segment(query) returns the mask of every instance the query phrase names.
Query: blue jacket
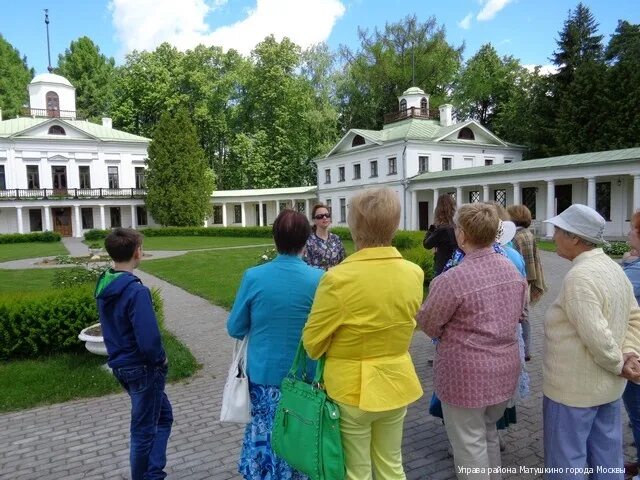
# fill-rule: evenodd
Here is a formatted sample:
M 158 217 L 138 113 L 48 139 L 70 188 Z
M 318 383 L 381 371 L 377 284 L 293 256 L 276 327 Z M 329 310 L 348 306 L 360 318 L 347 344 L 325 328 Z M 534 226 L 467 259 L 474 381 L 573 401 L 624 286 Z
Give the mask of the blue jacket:
M 278 386 L 291 367 L 301 336 L 302 329 L 310 312 L 316 289 L 324 271 L 308 266 L 300 257 L 289 255 L 278 255 L 275 259 L 266 264 L 248 269 L 244 274 L 227 322 L 228 335 L 240 340 L 248 334 L 247 373 L 251 382 L 266 385 Z M 311 361 L 306 372 L 312 374 L 316 363 Z
M 634 290 L 634 294 L 639 304 L 640 304 L 640 258 L 628 263 L 623 263 L 623 268 L 625 273 L 629 279 L 632 284 Z
M 153 307 L 149 289 L 142 284 L 139 278 L 128 272 L 110 270 L 103 273 L 96 286 L 95 294 L 104 341 L 108 354 L 108 365 L 112 368 L 118 368 L 130 366 L 147 365 L 152 366 L 162 364 L 166 357 Z

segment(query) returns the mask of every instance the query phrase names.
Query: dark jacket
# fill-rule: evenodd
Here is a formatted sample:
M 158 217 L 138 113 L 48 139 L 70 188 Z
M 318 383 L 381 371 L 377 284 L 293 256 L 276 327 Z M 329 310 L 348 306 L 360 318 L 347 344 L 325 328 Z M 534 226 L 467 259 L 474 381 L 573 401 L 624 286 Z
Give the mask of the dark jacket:
M 447 262 L 451 257 L 456 249 L 458 248 L 455 236 L 453 225 L 441 225 L 437 227 L 432 225 L 427 232 L 423 241 L 423 244 L 426 249 L 431 249 L 435 247 L 436 251 L 434 255 L 434 276 L 439 275 L 443 270 Z
M 104 341 L 108 354 L 108 365 L 112 368 L 143 365 L 155 366 L 164 363 L 166 357 L 152 303 L 151 295 L 149 289 L 142 284 L 139 278 L 128 272 L 108 270 L 100 278 L 96 286 L 95 294 Z

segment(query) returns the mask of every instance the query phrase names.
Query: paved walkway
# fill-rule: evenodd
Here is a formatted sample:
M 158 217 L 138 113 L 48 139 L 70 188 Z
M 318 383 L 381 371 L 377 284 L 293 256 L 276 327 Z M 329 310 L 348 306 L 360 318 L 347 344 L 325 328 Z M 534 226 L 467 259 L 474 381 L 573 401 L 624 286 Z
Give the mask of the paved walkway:
M 189 346 L 204 368 L 188 381 L 169 385 L 167 390 L 174 407 L 175 422 L 168 449 L 168 479 L 237 479 L 236 466 L 242 435 L 242 427 L 218 423 L 221 394 L 231 353 L 232 344 L 225 331 L 226 311 L 180 289 L 143 272 L 137 272 L 148 286 L 161 288 L 165 301 L 166 325 Z M 12 413 L 0 414 L 0 479 L 113 479 L 128 478 L 128 443 L 129 401 L 124 393 L 93 399 L 88 399 Z M 409 479 L 455 479 L 452 461 L 448 456 L 446 434 L 441 422 L 429 416 L 427 410 L 432 387 L 432 373 L 427 363 L 432 347 L 423 334 L 416 334 L 411 350 L 426 395 L 410 407 L 405 425 L 403 448 L 405 468 Z M 532 312 L 533 358 L 529 364 L 532 396 L 518 407 L 518 422 L 505 437 L 507 449 L 503 456 L 503 466 L 508 467 L 541 467 L 542 461 L 541 381 L 542 329 L 541 322 L 543 313 L 556 294 L 570 263 L 543 251 L 543 261 L 551 290 Z M 517 473 L 504 478 L 522 479 L 535 478 L 532 474 Z M 631 441 L 627 431 L 627 444 Z

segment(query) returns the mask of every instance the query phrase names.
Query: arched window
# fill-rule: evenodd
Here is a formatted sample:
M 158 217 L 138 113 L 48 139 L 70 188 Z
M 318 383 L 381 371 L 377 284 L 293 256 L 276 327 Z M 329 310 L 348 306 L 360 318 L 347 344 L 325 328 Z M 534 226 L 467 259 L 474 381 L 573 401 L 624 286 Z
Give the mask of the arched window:
M 424 115 L 428 113 L 428 102 L 426 98 L 427 97 L 423 97 L 420 104 L 421 106 L 421 113 Z
M 360 146 L 365 144 L 365 139 L 360 135 L 355 135 L 355 136 L 352 141 L 352 147 Z
M 458 135 L 458 139 L 469 140 L 475 140 L 475 137 L 473 132 L 470 128 L 466 127 L 465 127 L 460 130 Z
M 52 91 L 48 91 L 46 95 L 47 116 L 52 117 L 60 117 L 59 100 L 58 94 Z
M 407 103 L 405 99 L 402 99 L 400 102 L 400 110 L 401 112 L 405 112 L 407 109 Z
M 48 134 L 53 135 L 66 135 L 64 128 L 58 125 L 54 125 L 49 128 L 48 133 Z

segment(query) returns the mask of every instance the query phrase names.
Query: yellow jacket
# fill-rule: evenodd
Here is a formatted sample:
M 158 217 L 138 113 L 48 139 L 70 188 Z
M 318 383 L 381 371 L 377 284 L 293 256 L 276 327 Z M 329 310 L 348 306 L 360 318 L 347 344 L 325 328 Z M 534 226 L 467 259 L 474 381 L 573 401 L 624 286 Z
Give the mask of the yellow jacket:
M 339 402 L 356 406 L 365 411 L 386 411 L 405 406 L 421 397 L 423 392 L 410 355 L 408 351 L 416 323 L 414 319 L 423 297 L 423 272 L 418 266 L 405 260 L 394 247 L 363 248 L 323 275 L 317 290 L 309 318 L 303 330 L 304 347 L 311 358 L 317 359 L 326 353 L 324 380 L 329 397 Z

